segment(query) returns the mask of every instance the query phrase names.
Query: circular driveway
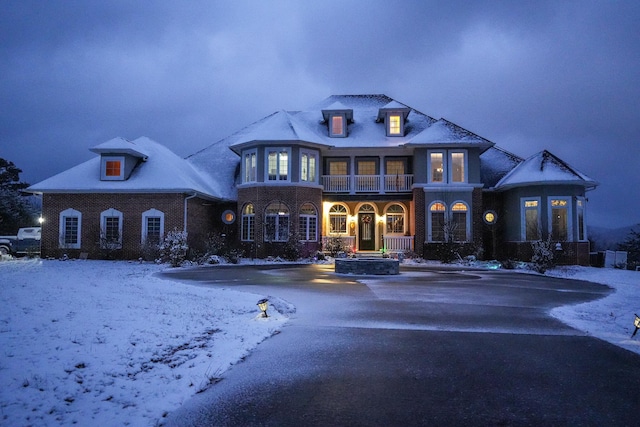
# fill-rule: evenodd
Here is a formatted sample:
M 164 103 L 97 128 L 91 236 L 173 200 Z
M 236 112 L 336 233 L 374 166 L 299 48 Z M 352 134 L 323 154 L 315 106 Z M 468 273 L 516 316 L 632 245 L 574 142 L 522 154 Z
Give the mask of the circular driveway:
M 226 372 L 222 381 L 189 401 L 165 421 L 171 426 L 238 425 L 298 426 L 459 425 L 573 425 L 614 426 L 636 425 L 640 416 L 640 356 L 579 332 L 548 316 L 550 308 L 601 298 L 611 291 L 607 287 L 591 283 L 500 271 L 461 270 L 421 267 L 403 267 L 399 276 L 347 276 L 334 274 L 332 265 L 208 267 L 166 273 L 171 279 L 268 295 L 277 304 L 279 298 L 297 306 L 281 333 L 261 343 L 249 357 Z

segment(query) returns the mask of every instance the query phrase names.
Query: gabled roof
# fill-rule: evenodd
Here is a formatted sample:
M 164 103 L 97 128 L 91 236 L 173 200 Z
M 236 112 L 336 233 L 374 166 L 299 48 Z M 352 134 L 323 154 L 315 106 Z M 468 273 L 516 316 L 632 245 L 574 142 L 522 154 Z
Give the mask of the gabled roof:
M 131 143 L 148 155 L 147 160 L 138 164 L 126 181 L 101 181 L 100 176 L 101 158 L 98 156 L 83 163 L 29 187 L 26 191 L 37 193 L 196 193 L 204 198 L 225 200 L 230 199 L 220 187 L 217 182 L 212 180 L 191 164 L 178 156 L 164 146 L 146 137 L 142 137 L 130 142 L 122 138 L 114 144 L 114 140 L 107 141 L 109 146 Z
M 592 188 L 597 187 L 598 183 L 575 169 L 548 151 L 545 150 L 532 156 L 521 163 L 502 178 L 495 186 L 495 190 L 506 190 L 517 186 L 544 185 L 556 184 L 557 185 L 579 185 L 588 188 Z

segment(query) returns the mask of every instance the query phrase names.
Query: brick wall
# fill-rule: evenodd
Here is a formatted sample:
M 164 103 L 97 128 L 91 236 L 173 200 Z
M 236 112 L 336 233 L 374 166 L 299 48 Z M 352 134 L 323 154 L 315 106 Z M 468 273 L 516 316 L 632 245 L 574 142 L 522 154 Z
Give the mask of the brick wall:
M 164 226 L 165 234 L 174 229 L 183 230 L 185 194 L 125 194 L 98 193 L 94 194 L 43 194 L 43 216 L 45 220 L 42 230 L 42 257 L 59 257 L 65 254 L 74 259 L 84 252 L 91 258 L 138 259 L 141 253 L 142 225 L 142 213 L 153 208 L 165 213 Z M 214 229 L 213 212 L 217 205 L 209 201 L 197 198 L 188 201 L 188 223 L 190 240 L 194 240 Z M 122 248 L 108 253 L 100 248 L 100 213 L 110 208 L 123 212 L 122 235 Z M 60 229 L 59 220 L 60 212 L 70 208 L 74 209 L 82 213 L 81 232 L 81 249 L 59 248 Z

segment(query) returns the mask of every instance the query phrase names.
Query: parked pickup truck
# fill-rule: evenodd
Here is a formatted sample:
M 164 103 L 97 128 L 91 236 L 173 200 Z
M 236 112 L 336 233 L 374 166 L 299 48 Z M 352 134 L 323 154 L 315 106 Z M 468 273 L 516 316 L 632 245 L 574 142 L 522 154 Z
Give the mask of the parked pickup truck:
M 19 228 L 17 236 L 0 236 L 0 255 L 9 255 L 20 256 L 38 254 L 40 253 L 41 231 L 41 227 L 29 227 L 27 228 Z

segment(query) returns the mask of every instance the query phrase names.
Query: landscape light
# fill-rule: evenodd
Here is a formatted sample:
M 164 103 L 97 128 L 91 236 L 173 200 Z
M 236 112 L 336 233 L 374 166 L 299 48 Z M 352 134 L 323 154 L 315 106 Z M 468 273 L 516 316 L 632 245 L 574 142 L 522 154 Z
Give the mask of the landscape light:
M 262 317 L 266 318 L 267 316 L 268 318 L 267 312 L 268 304 L 268 300 L 266 299 L 261 299 L 257 304 L 259 308 L 262 312 Z
M 636 313 L 634 323 L 635 329 L 631 337 L 632 339 L 636 334 L 637 332 L 640 328 L 640 318 Z

